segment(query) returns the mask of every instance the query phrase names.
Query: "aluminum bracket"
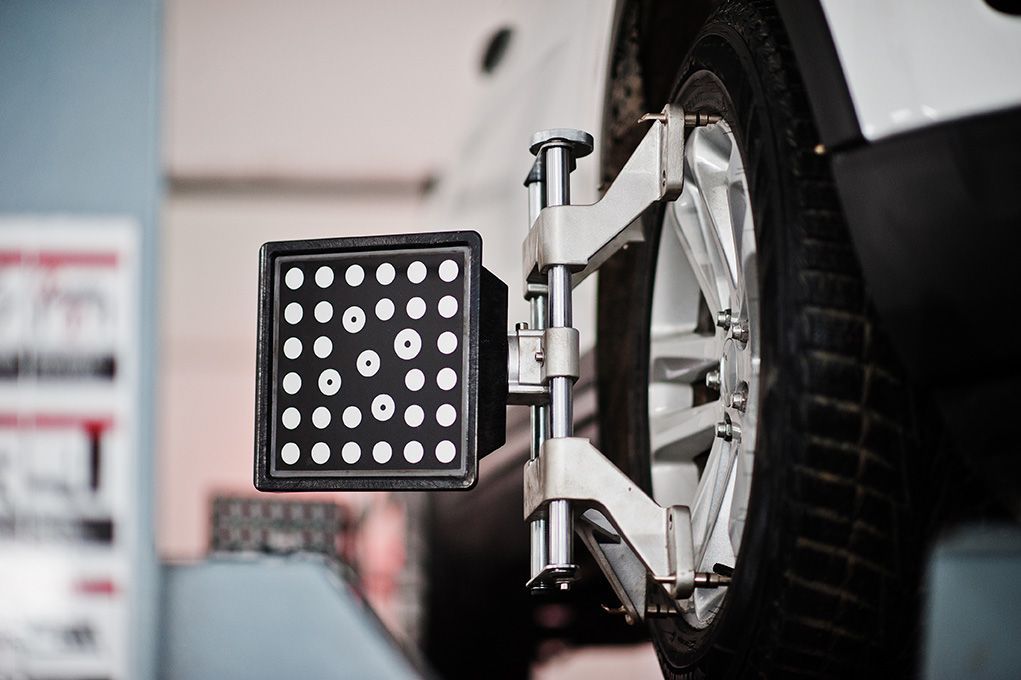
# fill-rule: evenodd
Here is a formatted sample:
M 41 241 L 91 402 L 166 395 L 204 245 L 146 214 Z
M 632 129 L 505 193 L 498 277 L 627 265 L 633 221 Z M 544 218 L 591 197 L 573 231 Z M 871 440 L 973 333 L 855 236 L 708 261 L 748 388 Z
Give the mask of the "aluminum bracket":
M 585 438 L 563 437 L 545 441 L 539 457 L 526 463 L 524 474 L 524 516 L 528 521 L 540 516 L 551 500 L 570 500 L 580 512 L 594 508 L 605 518 L 652 578 L 675 600 L 690 597 L 695 587 L 694 558 L 689 509 L 684 506 L 660 507 Z M 614 587 L 628 611 L 638 618 L 644 618 L 645 602 L 638 602 L 633 571 L 615 567 L 615 562 L 623 564 L 621 560 L 600 559 L 596 558 Z M 590 521 L 579 527 L 583 540 L 589 540 L 583 527 L 593 525 Z
M 646 211 L 661 201 L 675 199 L 680 193 L 683 183 L 683 158 L 685 118 L 682 108 L 669 104 L 660 115 L 651 118 L 651 127 L 600 201 L 589 205 L 576 204 L 546 207 L 540 211 L 523 244 L 523 270 L 526 274 L 526 282 L 540 283 L 545 281 L 545 272 L 552 265 L 565 265 L 572 269 L 572 282 L 575 286 L 591 274 L 614 253 L 628 243 L 644 240 L 639 219 Z

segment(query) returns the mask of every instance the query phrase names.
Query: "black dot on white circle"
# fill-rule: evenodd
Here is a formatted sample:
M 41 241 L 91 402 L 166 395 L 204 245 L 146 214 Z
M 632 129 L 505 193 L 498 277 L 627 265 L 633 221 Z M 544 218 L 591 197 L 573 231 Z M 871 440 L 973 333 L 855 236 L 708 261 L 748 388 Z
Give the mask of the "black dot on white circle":
M 285 321 L 290 324 L 297 324 L 303 318 L 303 309 L 300 304 L 293 302 L 285 307 L 284 314 Z
M 284 391 L 288 394 L 294 395 L 300 390 L 301 384 L 301 378 L 296 372 L 289 372 L 284 377 L 281 384 Z
M 341 386 L 341 375 L 334 369 L 326 369 L 320 373 L 318 384 L 320 391 L 327 396 L 333 396 L 338 392 Z
M 409 360 L 415 358 L 419 353 L 421 349 L 421 337 L 414 329 L 404 329 L 396 335 L 394 342 L 394 350 L 398 357 L 403 360 Z
M 355 264 L 348 267 L 345 273 L 345 280 L 347 284 L 353 287 L 359 286 L 364 280 L 364 269 L 359 265 Z
M 292 268 L 285 274 L 285 282 L 288 288 L 295 290 L 301 287 L 304 280 L 304 274 L 299 268 Z
M 332 268 L 328 266 L 322 266 L 316 271 L 315 279 L 316 284 L 321 288 L 328 288 L 334 281 L 334 273 Z
M 362 330 L 365 324 L 365 314 L 361 308 L 356 306 L 351 306 L 346 309 L 343 315 L 342 324 L 346 331 L 350 333 L 356 333 Z
M 371 412 L 376 419 L 384 422 L 389 420 L 393 417 L 395 409 L 395 402 L 391 396 L 384 394 L 380 394 L 374 398 L 371 404 Z
M 453 260 L 448 259 L 441 263 L 439 267 L 439 275 L 442 280 L 446 282 L 452 282 L 457 277 L 459 270 L 458 264 Z
M 281 461 L 286 464 L 291 465 L 297 462 L 300 455 L 300 450 L 296 443 L 290 442 L 283 445 L 280 452 Z
M 321 465 L 326 463 L 330 457 L 330 448 L 325 442 L 318 442 L 311 448 L 311 459 L 317 464 Z
M 409 281 L 414 284 L 419 284 L 425 279 L 427 272 L 426 266 L 421 261 L 414 261 L 408 266 L 407 275 Z
M 362 376 L 367 377 L 372 377 L 379 371 L 380 365 L 380 357 L 374 350 L 366 350 L 360 353 L 356 361 L 357 369 Z

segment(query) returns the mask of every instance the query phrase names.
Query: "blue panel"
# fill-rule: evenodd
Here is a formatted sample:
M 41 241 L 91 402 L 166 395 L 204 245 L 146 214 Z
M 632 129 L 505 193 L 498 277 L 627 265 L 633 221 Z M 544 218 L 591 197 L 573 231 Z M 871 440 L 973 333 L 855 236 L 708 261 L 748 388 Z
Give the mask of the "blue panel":
M 158 96 L 160 85 L 161 4 L 159 0 L 5 0 L 0 3 L 0 214 L 127 215 L 143 226 L 140 295 L 141 393 L 139 397 L 137 506 L 139 514 L 138 559 L 132 585 L 135 590 L 134 642 L 136 653 L 134 678 L 155 677 L 155 613 L 157 574 L 152 527 L 152 388 L 155 336 L 155 234 L 160 195 Z
M 384 632 L 383 628 L 323 562 L 312 558 L 221 558 L 194 566 L 168 566 L 164 573 L 164 605 L 161 609 L 163 631 L 160 664 L 164 680 L 214 680 L 236 678 L 275 680 L 282 678 L 356 678 L 360 680 L 398 680 L 421 677 Z

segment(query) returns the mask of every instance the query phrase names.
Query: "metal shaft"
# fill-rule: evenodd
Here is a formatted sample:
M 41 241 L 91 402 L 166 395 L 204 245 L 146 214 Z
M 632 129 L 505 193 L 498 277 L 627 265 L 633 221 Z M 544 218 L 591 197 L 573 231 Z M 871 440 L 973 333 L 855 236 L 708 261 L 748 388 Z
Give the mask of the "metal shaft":
M 547 520 L 541 517 L 530 522 L 530 579 L 533 583 L 532 590 L 537 593 L 548 590 L 548 584 L 534 580 L 542 573 L 548 563 Z M 539 213 L 545 204 L 545 184 L 541 158 L 537 158 L 532 171 L 526 181 L 529 204 L 529 225 L 533 224 Z M 533 461 L 538 457 L 542 445 L 548 436 L 548 408 L 544 406 L 532 406 L 530 410 L 532 438 L 530 456 Z M 534 294 L 529 297 L 532 328 L 541 329 L 546 327 L 547 300 L 545 295 Z
M 548 510 L 549 536 L 549 565 L 554 568 L 561 567 L 566 569 L 573 565 L 573 519 L 569 502 L 561 499 L 550 502 Z M 570 201 L 570 177 L 572 158 L 569 148 L 565 145 L 551 145 L 543 148 L 543 161 L 546 174 L 546 206 L 568 205 Z M 548 272 L 549 306 L 549 327 L 572 327 L 572 303 L 571 272 L 566 266 L 552 266 Z M 573 437 L 573 383 L 567 377 L 555 377 L 550 380 L 550 433 L 553 438 Z M 558 584 L 561 589 L 569 589 L 569 580 L 564 580 Z

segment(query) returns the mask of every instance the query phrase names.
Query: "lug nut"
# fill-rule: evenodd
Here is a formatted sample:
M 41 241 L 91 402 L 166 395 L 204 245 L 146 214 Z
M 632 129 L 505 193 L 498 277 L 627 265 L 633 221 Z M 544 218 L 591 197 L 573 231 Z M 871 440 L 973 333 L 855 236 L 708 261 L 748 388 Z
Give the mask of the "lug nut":
M 728 330 L 731 325 L 731 310 L 728 308 L 717 313 L 716 325 L 724 330 Z
M 705 380 L 706 387 L 711 390 L 718 391 L 720 390 L 721 383 L 721 379 L 719 370 L 713 370 L 706 373 Z
M 728 403 L 730 407 L 743 412 L 746 410 L 748 398 L 748 388 L 747 383 L 741 382 L 729 396 Z
M 729 442 L 733 439 L 733 425 L 728 421 L 724 421 L 716 424 L 716 437 L 717 437 Z
M 734 339 L 741 343 L 747 343 L 749 336 L 748 324 L 747 321 L 741 321 L 733 324 L 731 328 L 731 334 Z

